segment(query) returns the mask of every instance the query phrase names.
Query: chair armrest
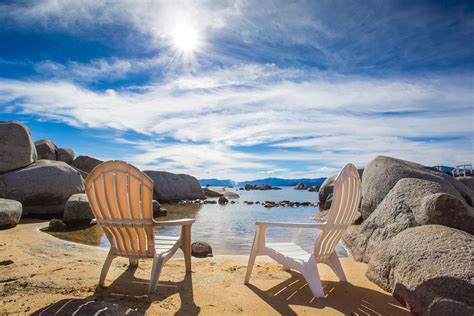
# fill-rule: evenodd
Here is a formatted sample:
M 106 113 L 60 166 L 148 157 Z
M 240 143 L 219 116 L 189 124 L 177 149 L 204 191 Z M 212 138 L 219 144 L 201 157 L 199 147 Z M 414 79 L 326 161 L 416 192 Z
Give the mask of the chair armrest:
M 195 219 L 178 219 L 180 220 L 161 221 L 157 221 L 153 220 L 153 221 L 155 225 L 170 226 L 179 226 L 190 225 L 194 223 L 195 221 Z
M 317 228 L 322 229 L 326 226 L 326 222 L 312 223 L 301 223 L 281 222 L 259 222 L 261 221 L 255 223 L 259 226 L 273 227 L 277 227 L 296 228 Z

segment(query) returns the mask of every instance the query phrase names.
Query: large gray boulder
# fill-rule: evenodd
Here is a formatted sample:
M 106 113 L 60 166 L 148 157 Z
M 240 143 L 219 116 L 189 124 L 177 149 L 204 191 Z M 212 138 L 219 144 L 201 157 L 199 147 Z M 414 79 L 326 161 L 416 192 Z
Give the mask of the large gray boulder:
M 84 224 L 89 224 L 94 217 L 95 217 L 92 211 L 86 193 L 79 193 L 73 195 L 67 200 L 65 205 L 63 217 L 63 221 L 69 226 L 79 225 Z
M 97 159 L 89 156 L 79 156 L 75 158 L 71 164 L 71 166 L 72 166 L 83 171 L 87 173 L 89 173 L 98 165 L 104 162 L 102 161 Z
M 193 176 L 182 174 L 177 174 L 161 171 L 143 171 L 154 181 L 154 199 L 159 201 L 161 203 L 177 202 L 183 200 L 205 199 L 206 197 L 202 190 L 198 180 Z
M 39 161 L 40 160 L 57 160 L 57 158 L 56 151 L 57 147 L 52 141 L 48 140 L 38 140 L 40 141 L 35 141 L 35 145 Z
M 387 242 L 381 243 L 374 253 L 369 262 L 367 275 L 369 279 L 387 291 L 392 292 L 395 297 L 409 306 L 414 313 L 425 315 L 474 315 L 474 271 L 473 267 L 474 257 L 474 236 L 459 230 L 438 225 L 426 225 L 407 229 L 402 232 Z
M 58 161 L 62 161 L 68 164 L 70 164 L 73 162 L 75 155 L 74 150 L 69 148 L 58 148 L 56 151 Z
M 468 187 L 472 190 L 474 190 L 474 177 L 470 176 L 465 176 L 467 177 L 460 177 L 454 178 L 459 181 Z
M 367 164 L 362 177 L 362 201 L 360 209 L 363 218 L 367 219 L 372 212 L 373 212 L 399 180 L 406 178 L 413 178 L 427 180 L 442 184 L 445 188 L 449 187 L 449 191 L 455 196 L 465 200 L 467 204 L 474 206 L 474 191 L 456 179 L 446 174 L 415 163 L 398 159 L 382 156 L 378 156 Z
M 354 258 L 359 261 L 368 262 L 375 249 L 380 243 L 393 237 L 408 228 L 421 225 L 432 224 L 441 224 L 462 229 L 474 234 L 474 209 L 466 203 L 463 199 L 456 195 L 456 190 L 448 183 L 410 178 L 405 178 L 398 181 L 379 205 L 361 225 L 351 226 L 343 236 L 343 241 L 350 249 Z
M 17 201 L 5 199 L 0 199 L 0 229 L 6 229 L 11 228 L 17 225 L 21 217 L 22 213 L 22 204 Z
M 0 175 L 0 198 L 4 198 L 16 200 L 23 204 L 23 214 L 33 214 L 37 215 L 61 213 L 64 209 L 65 203 L 71 195 L 84 192 L 84 188 L 83 179 L 78 171 L 63 162 L 45 160 L 41 160 L 22 169 L 16 170 Z
M 22 124 L 16 121 L 0 121 L 0 174 L 27 166 L 36 161 L 37 157 L 36 149 L 32 140 L 30 132 L 28 128 Z

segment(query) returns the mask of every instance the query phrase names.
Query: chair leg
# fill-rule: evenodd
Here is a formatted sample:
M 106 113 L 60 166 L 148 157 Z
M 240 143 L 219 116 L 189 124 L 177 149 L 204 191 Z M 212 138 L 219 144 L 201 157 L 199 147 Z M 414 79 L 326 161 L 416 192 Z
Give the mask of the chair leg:
M 112 261 L 115 257 L 115 256 L 110 250 L 105 261 L 102 268 L 99 280 L 99 286 L 102 287 L 104 283 L 106 276 L 111 265 Z
M 129 260 L 131 268 L 132 267 L 138 267 L 139 262 L 138 259 L 134 259 L 130 258 Z
M 248 263 L 247 265 L 246 272 L 244 280 L 244 284 L 248 284 L 250 279 L 251 274 L 252 272 L 256 257 L 258 249 L 258 245 L 259 241 L 258 240 L 258 236 L 256 235 L 254 239 L 254 240 L 251 251 L 249 257 Z
M 310 288 L 313 294 L 316 298 L 323 298 L 325 297 L 324 292 L 320 278 L 319 273 L 316 262 L 314 258 L 315 257 L 311 257 L 309 261 L 304 265 L 302 273 Z
M 333 271 L 341 282 L 347 282 L 347 280 L 336 252 L 334 252 L 330 255 L 329 259 L 328 264 Z
M 161 255 L 157 257 L 156 256 L 154 257 L 150 281 L 148 292 L 148 294 L 150 294 L 154 292 L 156 288 L 157 284 L 164 262 L 164 259 Z
M 185 266 L 186 272 L 191 272 L 191 225 L 186 225 L 182 227 L 181 242 L 181 248 L 183 252 L 185 261 Z

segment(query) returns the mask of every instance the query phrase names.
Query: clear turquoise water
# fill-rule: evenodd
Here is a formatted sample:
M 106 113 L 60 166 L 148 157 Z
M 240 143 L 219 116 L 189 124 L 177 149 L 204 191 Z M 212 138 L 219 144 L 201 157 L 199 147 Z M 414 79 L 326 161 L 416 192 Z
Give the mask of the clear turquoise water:
M 252 244 L 255 232 L 255 221 L 307 222 L 314 222 L 310 218 L 319 212 L 319 208 L 313 206 L 303 207 L 282 207 L 266 208 L 261 205 L 247 205 L 242 201 L 279 201 L 286 200 L 303 202 L 308 201 L 316 204 L 318 201 L 317 192 L 299 191 L 284 186 L 282 190 L 260 191 L 238 191 L 234 189 L 226 189 L 240 194 L 240 198 L 234 200 L 236 204 L 221 205 L 217 204 L 190 205 L 168 204 L 163 204 L 162 207 L 168 210 L 168 216 L 158 218 L 158 220 L 168 220 L 184 218 L 195 218 L 196 222 L 192 227 L 192 241 L 204 241 L 210 244 L 215 255 L 224 254 L 248 254 Z M 267 231 L 267 241 L 293 241 L 297 230 L 284 228 L 272 228 Z M 301 229 L 297 243 L 308 251 L 312 251 L 317 230 L 311 229 Z M 165 228 L 156 232 L 161 235 L 175 235 L 179 233 L 178 228 Z M 102 247 L 109 247 L 108 240 L 103 236 L 99 242 Z M 337 251 L 339 255 L 346 255 L 343 246 L 338 246 Z

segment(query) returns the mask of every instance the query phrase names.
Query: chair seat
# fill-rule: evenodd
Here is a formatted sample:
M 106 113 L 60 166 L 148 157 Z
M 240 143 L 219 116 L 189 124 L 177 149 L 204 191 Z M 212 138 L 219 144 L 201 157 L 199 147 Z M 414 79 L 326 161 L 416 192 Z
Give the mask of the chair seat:
M 292 242 L 285 242 L 283 243 L 266 243 L 266 250 L 267 254 L 271 257 L 277 257 L 280 259 L 296 261 L 301 263 L 309 261 L 311 254 L 306 251 L 298 245 Z
M 160 254 L 164 253 L 169 252 L 173 249 L 179 247 L 179 244 L 176 243 L 180 240 L 180 237 L 168 236 L 155 236 L 155 249 L 156 253 Z

